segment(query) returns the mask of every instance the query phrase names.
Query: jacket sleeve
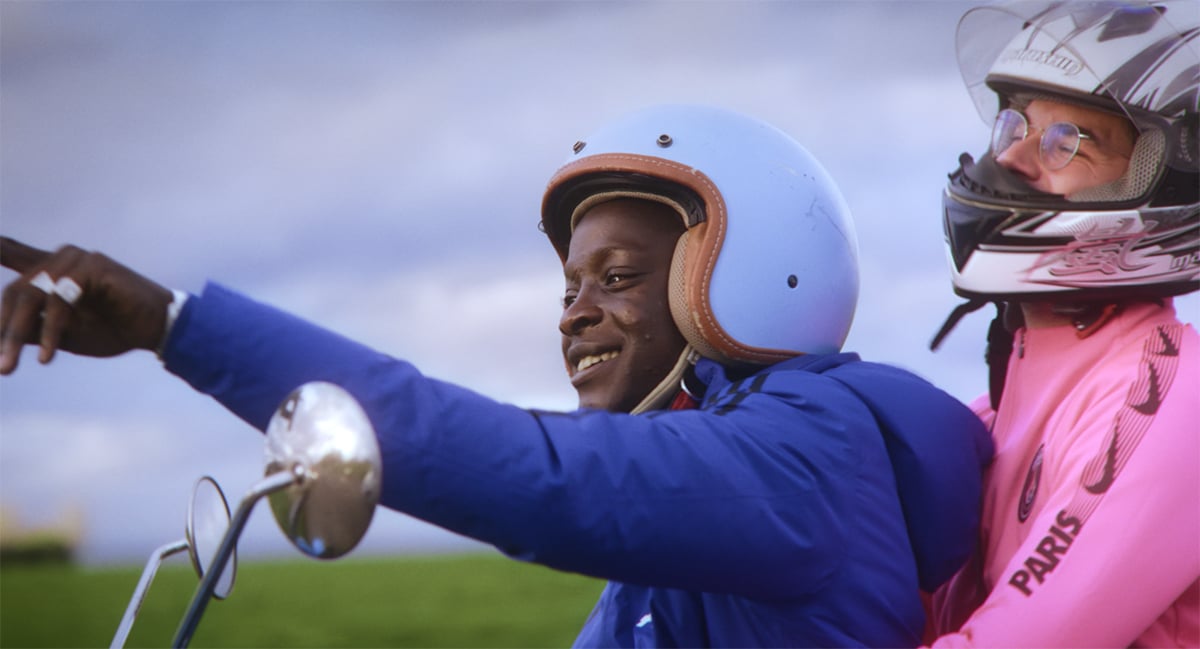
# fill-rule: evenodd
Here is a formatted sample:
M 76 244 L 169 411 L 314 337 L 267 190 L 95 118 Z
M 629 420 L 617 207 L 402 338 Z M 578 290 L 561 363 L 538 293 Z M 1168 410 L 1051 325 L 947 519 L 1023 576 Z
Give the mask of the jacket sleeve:
M 323 379 L 343 386 L 360 401 L 377 431 L 384 463 L 382 504 L 492 545 L 515 557 L 561 569 L 629 583 L 768 598 L 796 597 L 819 589 L 841 562 L 846 534 L 842 521 L 863 481 L 891 482 L 878 433 L 861 403 L 828 381 L 793 387 L 785 379 L 767 379 L 754 394 L 738 394 L 735 386 L 710 409 L 637 416 L 595 411 L 545 414 L 499 403 L 457 386 L 423 377 L 412 365 L 376 352 L 211 284 L 201 297 L 190 299 L 173 330 L 163 355 L 167 368 L 259 429 L 263 430 L 279 401 L 304 382 Z
M 1148 349 L 1142 374 L 1133 386 L 1114 395 L 1119 407 L 1082 423 L 1071 438 L 1089 443 L 1072 443 L 1059 454 L 1052 484 L 1043 482 L 1040 488 L 1050 494 L 1050 503 L 1033 523 L 1039 532 L 1031 535 L 1000 574 L 984 602 L 957 632 L 934 641 L 934 647 L 982 647 L 1053 646 L 1126 647 L 1134 643 L 1161 646 L 1196 642 L 1196 619 L 1181 619 L 1149 633 L 1145 633 L 1200 576 L 1200 513 L 1196 499 L 1200 491 L 1200 440 L 1195 423 L 1200 420 L 1200 370 L 1194 336 L 1182 338 L 1180 355 L 1173 360 Z

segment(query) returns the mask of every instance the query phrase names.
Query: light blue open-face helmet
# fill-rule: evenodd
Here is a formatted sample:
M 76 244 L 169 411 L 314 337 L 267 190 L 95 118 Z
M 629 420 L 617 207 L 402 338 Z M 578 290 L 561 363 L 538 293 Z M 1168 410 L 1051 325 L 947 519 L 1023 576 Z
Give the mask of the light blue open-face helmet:
M 849 331 L 858 297 L 857 241 L 848 209 L 837 187 L 819 162 L 791 137 L 771 125 L 731 111 L 698 105 L 669 105 L 647 109 L 616 120 L 575 145 L 567 161 L 550 179 L 542 205 L 542 226 L 561 259 L 565 262 L 574 225 L 588 209 L 604 201 L 632 197 L 656 201 L 673 207 L 687 227 L 677 243 L 670 278 L 670 303 L 674 322 L 690 345 L 663 391 L 674 388 L 688 360 L 698 355 L 732 366 L 766 365 L 807 353 L 838 352 Z

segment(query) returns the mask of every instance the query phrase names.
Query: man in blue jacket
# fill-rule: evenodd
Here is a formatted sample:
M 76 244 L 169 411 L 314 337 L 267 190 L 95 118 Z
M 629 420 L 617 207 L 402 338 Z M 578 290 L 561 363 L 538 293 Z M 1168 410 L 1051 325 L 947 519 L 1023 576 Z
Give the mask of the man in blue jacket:
M 954 573 L 972 549 L 978 525 L 981 470 L 992 453 L 986 430 L 966 407 L 912 374 L 839 352 L 851 324 L 858 288 L 856 241 L 846 205 L 825 171 L 800 145 L 773 127 L 738 114 L 697 106 L 664 106 L 628 115 L 581 142 L 548 183 L 541 224 L 563 263 L 566 288 L 559 325 L 567 372 L 580 397 L 580 410 L 568 413 L 532 411 L 501 404 L 458 386 L 426 378 L 411 366 L 213 285 L 194 297 L 170 291 L 100 255 L 68 246 L 51 255 L 4 239 L 2 263 L 23 274 L 5 289 L 0 320 L 0 374 L 14 372 L 22 344 L 40 344 L 43 363 L 59 348 L 95 356 L 157 348 L 166 368 L 262 430 L 280 401 L 298 386 L 316 379 L 340 384 L 361 402 L 376 431 L 383 457 L 382 504 L 493 545 L 513 557 L 610 581 L 577 639 L 576 646 L 912 646 L 919 643 L 924 620 L 918 590 L 932 590 Z

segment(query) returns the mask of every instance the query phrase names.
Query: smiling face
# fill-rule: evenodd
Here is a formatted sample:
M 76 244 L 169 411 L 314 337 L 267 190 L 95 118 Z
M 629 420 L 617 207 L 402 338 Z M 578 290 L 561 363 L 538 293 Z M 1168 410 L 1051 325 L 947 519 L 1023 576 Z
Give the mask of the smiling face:
M 669 374 L 687 344 L 672 320 L 668 299 L 668 279 L 674 246 L 684 228 L 677 213 L 669 207 L 649 200 L 618 199 L 598 204 L 587 211 L 575 227 L 564 266 L 566 287 L 560 327 L 563 354 L 571 381 L 579 396 L 579 407 L 629 412 Z
M 1030 102 L 1022 111 L 1029 123 L 1029 136 L 1015 143 L 995 158 L 1000 165 L 1017 174 L 1037 190 L 1058 195 L 1068 195 L 1118 179 L 1124 174 L 1128 166 L 1136 137 L 1132 124 L 1118 115 L 1084 107 L 1038 99 Z M 1084 135 L 1073 158 L 1062 169 L 1050 169 L 1039 154 L 1039 147 L 1044 129 L 1059 121 L 1076 125 Z

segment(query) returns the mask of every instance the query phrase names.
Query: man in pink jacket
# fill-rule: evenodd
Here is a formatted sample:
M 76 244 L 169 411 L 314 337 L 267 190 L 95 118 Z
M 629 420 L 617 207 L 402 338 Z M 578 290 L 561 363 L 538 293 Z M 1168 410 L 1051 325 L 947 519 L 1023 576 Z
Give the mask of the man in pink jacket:
M 973 404 L 995 437 L 997 454 L 986 478 L 980 545 L 971 563 L 933 597 L 928 638 L 937 646 L 1200 646 L 1200 341 L 1194 328 L 1178 320 L 1171 297 L 1200 288 L 1200 202 L 1198 102 L 1200 5 L 1191 1 L 1142 3 L 1015 3 L 977 8 L 964 15 L 957 34 L 959 61 L 968 88 L 994 125 L 989 149 L 977 162 L 964 153 L 944 195 L 945 232 L 955 291 L 967 299 L 935 339 L 935 346 L 961 315 L 993 301 L 1000 311 L 989 335 L 992 393 Z

